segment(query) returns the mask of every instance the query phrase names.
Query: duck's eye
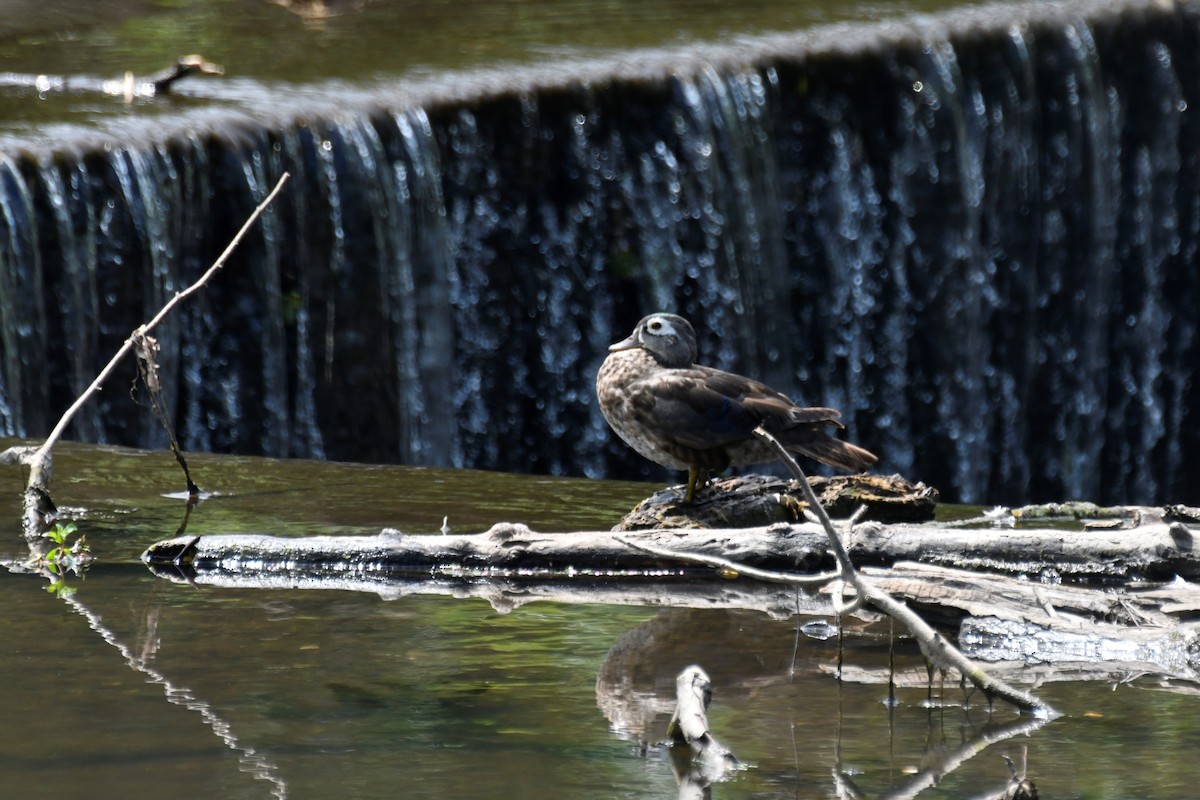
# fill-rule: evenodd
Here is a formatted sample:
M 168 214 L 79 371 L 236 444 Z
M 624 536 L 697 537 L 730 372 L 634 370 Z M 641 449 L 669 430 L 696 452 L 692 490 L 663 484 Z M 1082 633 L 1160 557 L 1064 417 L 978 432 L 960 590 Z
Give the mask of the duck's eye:
M 663 322 L 659 320 L 654 320 L 648 323 L 647 328 L 652 332 L 656 332 L 660 331 L 663 327 Z

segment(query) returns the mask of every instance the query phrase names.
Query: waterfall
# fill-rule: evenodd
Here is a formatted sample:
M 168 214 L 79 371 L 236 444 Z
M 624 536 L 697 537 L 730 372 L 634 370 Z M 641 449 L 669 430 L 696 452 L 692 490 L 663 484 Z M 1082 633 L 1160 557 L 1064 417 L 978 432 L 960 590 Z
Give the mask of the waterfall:
M 843 26 L 587 62 L 459 76 L 445 91 L 381 90 L 335 112 L 167 129 L 140 139 L 35 153 L 15 146 L 0 154 L 0 435 L 42 436 L 134 327 L 203 271 L 284 170 L 294 179 L 212 285 L 158 331 L 169 406 L 186 449 L 663 480 L 668 474 L 641 461 L 605 429 L 591 381 L 607 346 L 650 310 L 677 310 L 697 324 L 703 361 L 755 376 L 807 403 L 840 407 L 851 438 L 881 455 L 881 469 L 937 486 L 948 500 L 983 503 L 1080 498 L 1111 502 L 1200 502 L 1200 470 L 1184 457 L 1200 443 L 1197 246 L 1200 242 L 1199 12 L 1191 5 L 1128 2 L 999 6 L 877 25 Z M 160 448 L 165 440 L 151 417 L 127 398 L 132 366 L 75 423 L 72 437 Z

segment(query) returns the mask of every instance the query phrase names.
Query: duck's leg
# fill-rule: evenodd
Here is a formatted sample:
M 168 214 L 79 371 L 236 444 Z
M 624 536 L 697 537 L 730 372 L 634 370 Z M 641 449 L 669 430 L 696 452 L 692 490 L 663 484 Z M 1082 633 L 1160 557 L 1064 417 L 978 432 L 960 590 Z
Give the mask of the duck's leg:
M 685 496 L 685 502 L 689 504 L 693 502 L 695 492 L 697 485 L 703 486 L 707 481 L 708 477 L 708 471 L 693 467 L 689 467 L 689 477 L 686 495 Z

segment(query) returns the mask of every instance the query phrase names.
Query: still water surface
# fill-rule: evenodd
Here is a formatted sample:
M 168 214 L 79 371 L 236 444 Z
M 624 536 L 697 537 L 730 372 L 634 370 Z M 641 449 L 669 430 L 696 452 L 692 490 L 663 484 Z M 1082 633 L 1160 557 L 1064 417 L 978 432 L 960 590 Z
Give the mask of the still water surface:
M 0 772 L 6 797 L 190 797 L 670 798 L 677 792 L 670 761 L 659 748 L 641 746 L 664 736 L 677 670 L 699 662 L 714 678 L 713 730 L 749 765 L 734 781 L 714 787 L 713 798 L 836 797 L 836 773 L 847 772 L 868 798 L 900 791 L 931 755 L 958 748 L 983 730 L 1020 720 L 1003 706 L 989 716 L 985 702 L 950 685 L 935 689 L 944 707 L 930 710 L 923 687 L 900 688 L 896 707 L 886 706 L 887 630 L 860 632 L 848 638 L 847 675 L 875 677 L 837 682 L 835 642 L 798 635 L 795 623 L 751 611 L 532 603 L 502 615 L 481 599 L 336 591 L 240 590 L 174 583 L 152 576 L 137 559 L 144 546 L 176 532 L 183 504 L 161 496 L 180 487 L 170 454 L 65 444 L 56 462 L 57 501 L 86 534 L 98 561 L 67 600 L 46 593 L 44 578 L 13 570 L 24 554 L 18 528 L 20 469 L 0 466 L 8 533 L 0 553 L 11 567 L 0 572 L 0 708 Z M 432 534 L 446 515 L 457 532 L 480 531 L 496 520 L 523 521 L 543 530 L 607 528 L 654 486 L 610 482 L 199 455 L 190 458 L 198 484 L 220 495 L 201 504 L 190 519 L 189 533 L 374 534 L 385 525 Z M 1045 798 L 1187 797 L 1200 777 L 1197 700 L 1190 693 L 1162 690 L 1145 677 L 1115 687 L 1107 683 L 1051 684 L 1038 690 L 1067 715 L 1036 732 L 983 750 L 921 797 L 986 797 L 1001 791 L 1008 772 L 1000 756 L 1027 749 L 1031 773 Z M 924 674 L 913 648 L 900 644 L 896 662 L 902 681 Z

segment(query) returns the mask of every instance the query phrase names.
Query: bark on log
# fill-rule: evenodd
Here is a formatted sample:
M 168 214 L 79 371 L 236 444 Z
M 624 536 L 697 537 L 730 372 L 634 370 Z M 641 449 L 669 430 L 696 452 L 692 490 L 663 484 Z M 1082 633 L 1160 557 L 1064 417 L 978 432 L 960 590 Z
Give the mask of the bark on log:
M 816 524 L 781 524 L 745 529 L 660 530 L 621 534 L 609 532 L 540 533 L 518 524 L 500 523 L 484 533 L 446 536 L 402 534 L 391 529 L 372 537 L 324 537 L 293 538 L 247 535 L 181 536 L 153 544 L 142 556 L 149 566 L 187 565 L 192 571 L 274 575 L 299 568 L 312 572 L 381 578 L 419 576 L 501 576 L 535 581 L 566 576 L 650 577 L 691 576 L 710 571 L 635 550 L 619 539 L 623 535 L 660 548 L 718 556 L 762 569 L 795 572 L 818 572 L 834 567 L 824 532 Z M 918 525 L 859 524 L 845 540 L 855 566 L 886 566 L 908 561 L 1056 581 L 1172 580 L 1200 578 L 1200 547 L 1195 529 L 1175 521 L 1124 529 L 1038 529 L 970 530 Z
M 782 522 L 802 522 L 808 504 L 797 481 L 770 476 L 748 474 L 714 481 L 699 490 L 692 504 L 684 502 L 685 487 L 672 487 L 657 492 L 637 505 L 616 527 L 620 530 L 641 530 L 665 528 L 744 528 Z M 809 481 L 821 504 L 831 516 L 845 518 L 865 507 L 864 519 L 890 523 L 931 521 L 934 517 L 938 491 L 921 483 L 913 484 L 898 475 L 850 475 L 830 477 L 810 476 Z
M 1109 677 L 1116 671 L 1128 674 L 1153 673 L 1191 681 L 1200 680 L 1197 658 L 1200 647 L 1200 630 L 1191 611 L 1191 602 L 1200 598 L 1200 587 L 1179 580 L 1165 586 L 1099 590 L 1078 586 L 1041 584 L 1009 578 L 917 564 L 902 564 L 888 570 L 870 569 L 862 571 L 876 586 L 903 600 L 927 617 L 940 614 L 942 625 L 955 627 L 959 647 L 973 659 L 990 664 L 1051 665 L 1055 680 Z M 954 610 L 963 615 L 951 622 L 946 615 Z
M 759 583 L 698 565 L 685 565 L 632 548 L 618 537 L 678 552 L 703 554 L 789 574 L 814 572 L 831 566 L 824 532 L 815 524 L 779 525 L 742 530 L 540 533 L 521 525 L 501 524 L 484 533 L 463 535 L 407 535 L 391 530 L 376 536 L 291 538 L 239 535 L 179 537 L 154 544 L 142 557 L 161 576 L 222 586 L 365 589 L 390 599 L 415 592 L 483 597 L 501 612 L 538 599 L 571 602 L 758 609 L 776 616 L 833 614 L 827 594 L 811 594 L 795 586 Z M 1178 523 L 1159 523 L 1126 530 L 970 530 L 864 523 L 846 538 L 851 557 L 875 585 L 905 602 L 943 630 L 958 634 L 967 653 L 977 658 L 1050 662 L 1073 670 L 1079 662 L 1097 659 L 1189 679 L 1196 677 L 1200 588 L 1181 578 L 1158 584 L 1145 583 L 1145 576 L 1195 578 L 1200 570 L 1193 531 Z M 1101 588 L 1058 581 L 1058 576 L 1104 579 Z M 878 617 L 868 608 L 855 615 L 868 620 Z

